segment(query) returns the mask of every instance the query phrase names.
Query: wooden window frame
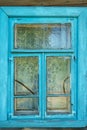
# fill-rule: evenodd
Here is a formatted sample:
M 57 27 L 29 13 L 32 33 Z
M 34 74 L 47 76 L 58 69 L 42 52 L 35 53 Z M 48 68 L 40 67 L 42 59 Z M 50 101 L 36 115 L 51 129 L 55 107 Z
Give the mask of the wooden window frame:
M 1 40 L 0 49 L 0 57 L 1 61 L 0 66 L 0 100 L 1 104 L 0 109 L 0 127 L 85 127 L 87 124 L 87 100 L 86 102 L 87 96 L 86 92 L 87 88 L 87 82 L 86 84 L 87 76 L 87 69 L 86 71 L 87 65 L 86 51 L 87 49 L 87 39 L 86 34 L 87 30 L 87 26 L 86 22 L 87 18 L 87 8 L 85 7 L 0 7 L 0 25 L 2 25 L 0 29 L 0 42 Z M 20 21 L 22 17 L 31 17 L 29 18 L 38 17 L 46 17 L 50 18 L 50 17 L 54 18 L 59 17 L 60 19 L 65 18 L 69 18 L 72 22 L 74 18 L 76 24 L 74 25 L 76 30 L 74 34 L 75 43 L 77 56 L 76 58 L 77 62 L 77 71 L 76 82 L 77 82 L 75 86 L 76 86 L 76 98 L 74 93 L 73 98 L 75 102 L 75 107 L 76 107 L 72 114 L 73 114 L 75 118 L 71 118 L 70 115 L 65 117 L 61 115 L 56 117 L 58 119 L 54 120 L 49 120 L 54 118 L 51 117 L 51 116 L 45 120 L 39 120 L 33 119 L 33 123 L 32 121 L 29 117 L 27 118 L 28 119 L 19 117 L 19 118 L 15 116 L 15 119 L 10 110 L 11 103 L 8 98 L 9 94 L 11 91 L 9 88 L 9 83 L 12 88 L 12 86 L 9 76 L 10 73 L 9 72 L 10 67 L 8 65 L 9 61 L 10 63 L 12 59 L 11 56 L 9 59 L 9 51 L 11 40 L 9 37 L 9 33 L 10 33 L 10 37 L 12 37 L 12 35 L 9 30 L 11 29 L 9 25 L 10 25 L 9 19 L 13 18 L 15 21 L 17 20 Z M 12 50 L 12 54 L 13 53 L 17 50 Z M 16 18 L 18 19 L 15 20 L 15 17 Z

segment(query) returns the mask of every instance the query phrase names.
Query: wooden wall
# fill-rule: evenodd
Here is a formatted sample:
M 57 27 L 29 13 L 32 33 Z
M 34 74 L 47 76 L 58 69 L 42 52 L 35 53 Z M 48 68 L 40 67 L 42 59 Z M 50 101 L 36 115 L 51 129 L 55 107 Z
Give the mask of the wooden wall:
M 11 5 L 17 5 L 21 6 L 25 5 L 30 6 L 28 5 L 32 6 L 30 5 L 35 6 L 44 6 L 42 5 L 46 6 L 50 5 L 48 6 L 87 6 L 87 0 L 0 0 L 0 5 L 6 6 Z

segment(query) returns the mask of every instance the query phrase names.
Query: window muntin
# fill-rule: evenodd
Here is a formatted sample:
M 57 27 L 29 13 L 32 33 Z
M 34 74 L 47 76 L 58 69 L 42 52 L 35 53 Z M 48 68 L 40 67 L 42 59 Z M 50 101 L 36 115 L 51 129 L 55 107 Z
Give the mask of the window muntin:
M 21 24 L 23 25 L 19 24 L 16 24 L 15 27 L 15 43 L 14 48 L 17 49 L 70 49 L 71 47 L 71 24 L 67 23 L 65 24 Z

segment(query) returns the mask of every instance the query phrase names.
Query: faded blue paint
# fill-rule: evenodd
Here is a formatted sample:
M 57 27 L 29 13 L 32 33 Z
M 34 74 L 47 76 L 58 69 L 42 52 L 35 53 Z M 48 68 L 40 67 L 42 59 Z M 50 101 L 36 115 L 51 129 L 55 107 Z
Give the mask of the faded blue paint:
M 32 7 L 22 7 L 24 8 L 20 7 L 16 8 L 18 7 L 13 7 L 7 6 L 9 7 L 1 7 L 6 13 L 8 16 L 52 16 L 50 17 L 55 16 L 64 17 L 68 16 L 66 17 L 78 17 L 82 11 L 83 11 L 87 8 L 85 7 L 69 7 L 71 8 L 67 7 L 40 7 L 38 6 L 34 7 L 36 6 Z
M 0 62 L 0 104 L 0 127 L 83 127 L 87 126 L 87 92 L 86 94 L 87 88 L 87 60 L 86 56 L 87 46 L 87 7 L 1 7 L 0 10 Z M 12 29 L 15 23 L 59 23 L 59 22 L 63 23 L 67 22 L 72 24 L 72 37 L 73 49 L 69 50 L 60 50 L 56 51 L 52 50 L 44 50 L 46 51 L 40 50 L 32 51 L 20 50 L 14 50 L 12 46 L 12 42 L 14 42 L 13 35 L 12 37 L 13 31 L 13 29 Z M 22 56 L 39 56 L 39 62 L 40 68 L 39 70 L 40 74 L 39 81 L 40 79 L 39 86 L 40 88 L 39 93 L 41 98 L 39 100 L 40 104 L 39 108 L 40 112 L 40 116 L 14 116 L 13 101 L 13 88 L 14 84 L 13 75 L 14 74 L 13 67 L 14 66 L 13 61 L 12 61 L 15 56 L 17 57 Z M 73 106 L 72 107 L 72 113 L 70 114 L 46 115 L 46 78 L 46 57 L 47 55 L 51 56 L 68 56 L 72 57 L 72 63 L 71 67 L 72 77 L 72 98 L 71 98 Z M 10 60 L 8 61 L 7 57 L 8 55 L 9 53 Z M 8 71 L 8 62 L 10 61 L 9 66 L 9 74 Z M 8 33 L 12 34 L 9 37 L 9 41 L 8 38 Z M 27 18 L 21 18 L 24 16 L 29 17 Z M 41 69 L 44 63 L 44 69 Z M 9 18 L 10 19 L 9 23 L 8 22 Z M 9 25 L 9 29 L 8 31 L 8 26 Z M 43 54 L 38 54 L 38 53 L 42 53 Z M 8 52 L 8 48 L 9 46 L 9 50 Z M 8 90 L 8 94 L 7 96 L 7 92 Z M 43 53 L 46 52 L 47 54 Z M 37 18 L 35 17 L 38 16 Z M 34 54 L 32 53 L 35 52 Z M 48 53 L 51 52 L 50 54 Z
M 78 112 L 78 119 L 82 120 L 87 119 L 87 113 L 86 115 L 87 111 L 86 107 L 87 103 L 87 81 L 86 77 L 87 67 L 87 56 L 86 58 L 87 50 L 87 11 L 86 13 L 84 9 L 84 12 L 82 12 L 78 19 L 78 109 L 79 107 Z M 81 97 L 81 100 L 79 100 L 79 97 Z M 83 89 L 83 93 L 82 91 Z M 84 107 L 82 107 L 83 105 Z M 85 107 L 85 109 L 83 108 Z M 82 103 L 82 106 L 81 105 Z M 82 111 L 84 112 L 81 112 Z
M 0 121 L 7 120 L 7 91 L 8 85 L 7 81 L 8 77 L 8 56 L 7 58 L 8 54 L 8 18 L 6 14 L 1 11 L 1 8 L 0 10 Z M 7 22 L 4 22 L 5 21 Z

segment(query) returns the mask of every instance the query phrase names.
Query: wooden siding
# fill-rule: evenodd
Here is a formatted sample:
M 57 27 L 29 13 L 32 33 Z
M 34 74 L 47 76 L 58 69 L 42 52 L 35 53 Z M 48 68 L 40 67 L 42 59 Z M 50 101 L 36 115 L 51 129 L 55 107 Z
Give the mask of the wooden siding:
M 87 0 L 0 0 L 0 5 L 6 6 L 15 5 L 13 6 L 17 5 L 22 6 L 27 6 L 25 5 L 30 6 L 53 6 L 51 5 L 56 6 L 87 6 Z

